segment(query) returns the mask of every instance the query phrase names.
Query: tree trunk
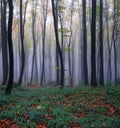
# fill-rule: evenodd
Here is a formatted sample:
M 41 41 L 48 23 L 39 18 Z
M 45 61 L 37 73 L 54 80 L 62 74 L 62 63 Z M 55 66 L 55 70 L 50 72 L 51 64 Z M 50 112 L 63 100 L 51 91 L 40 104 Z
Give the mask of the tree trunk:
M 56 17 L 55 7 L 54 2 L 54 0 L 51 0 L 52 4 L 52 9 L 54 24 L 55 33 L 56 41 L 56 45 L 59 53 L 60 63 L 61 68 L 60 69 L 61 73 L 60 76 L 61 74 L 60 85 L 62 89 L 64 85 L 64 69 L 63 58 L 62 53 L 60 47 L 59 40 L 58 31 L 58 27 L 57 22 L 58 16 Z
M 92 18 L 91 33 L 91 86 L 97 87 L 95 86 L 97 86 L 96 73 L 96 0 L 92 0 Z
M 8 26 L 8 41 L 9 55 L 9 77 L 7 86 L 5 92 L 5 94 L 10 94 L 12 89 L 13 81 L 14 68 L 14 64 L 13 51 L 12 36 L 12 30 L 13 16 L 13 1 L 12 0 L 8 0 L 9 9 L 9 13 Z
M 59 66 L 60 68 L 59 61 L 59 53 L 57 48 L 57 44 L 56 47 L 56 80 L 57 84 L 60 84 L 60 69 Z
M 43 1 L 43 18 L 44 19 L 43 24 L 42 37 L 42 45 L 43 43 L 42 53 L 43 57 L 42 55 L 42 69 L 41 76 L 41 80 L 40 84 L 42 85 L 44 81 L 44 85 L 45 83 L 45 45 L 46 31 L 46 27 L 47 15 L 48 1 L 48 0 L 47 1 L 46 7 L 44 7 L 45 6 Z
M 72 31 L 73 17 L 73 13 L 74 9 L 73 11 L 74 7 L 74 0 L 71 1 L 71 6 L 70 19 L 70 34 L 69 38 L 68 49 L 71 49 L 70 50 L 68 50 L 68 62 L 69 66 L 68 64 L 69 68 L 69 72 L 70 82 L 71 87 L 73 84 L 73 74 L 72 69 L 71 56 L 72 56 L 71 53 L 72 51 L 71 50 L 72 36 L 72 33 L 73 29 Z M 72 50 L 73 50 L 73 49 L 72 48 Z
M 8 80 L 8 51 L 7 53 L 8 50 L 7 40 L 7 36 L 6 32 L 7 34 L 6 25 L 6 7 L 7 3 L 6 0 L 1 0 L 1 29 L 2 43 L 2 55 L 3 69 L 3 80 L 2 85 L 6 85 Z
M 20 74 L 18 82 L 18 86 L 21 86 L 22 82 L 23 75 L 24 71 L 25 63 L 25 56 L 24 43 L 24 32 L 25 18 L 26 14 L 27 4 L 28 0 L 27 1 L 25 7 L 24 17 L 24 21 L 23 23 L 22 12 L 22 0 L 20 0 L 20 32 L 21 46 L 21 63 L 20 70 Z
M 35 31 L 36 17 L 36 4 L 35 7 L 34 7 L 33 7 L 32 17 L 32 29 L 33 43 L 33 55 L 32 66 L 31 79 L 30 83 L 32 83 L 33 77 L 34 66 L 35 64 L 35 68 L 36 72 L 35 71 L 36 75 L 36 78 L 35 83 L 38 84 L 38 74 L 37 63 L 37 59 L 36 46 L 36 42 Z M 34 0 L 33 1 L 33 5 L 34 6 L 34 1 Z
M 84 85 L 88 85 L 88 73 L 87 60 L 87 37 L 86 33 L 87 35 L 86 24 L 86 0 L 82 0 L 83 6 L 83 68 L 84 72 L 83 70 L 84 76 Z
M 109 31 L 108 18 L 108 4 L 107 0 L 105 1 L 106 7 L 106 14 L 105 18 L 107 30 L 107 39 L 108 53 L 108 61 L 107 74 L 107 83 L 109 81 L 111 83 L 112 74 L 111 63 L 111 54 L 112 42 L 110 45 L 109 36 Z
M 56 44 L 56 80 L 57 84 L 60 84 L 60 69 L 59 66 L 60 68 L 59 56 L 59 52 Z M 57 19 L 56 17 L 57 30 L 58 28 L 58 0 L 56 3 L 55 13 L 56 11 L 56 15 Z
M 100 85 L 104 86 L 104 66 L 103 63 L 104 65 L 103 54 L 103 4 L 102 0 L 100 0 Z
M 113 27 L 113 31 L 112 38 L 113 42 L 114 56 L 114 79 L 116 85 L 117 83 L 117 51 L 116 47 L 117 35 L 116 30 L 117 32 L 117 4 L 118 4 L 116 0 L 114 0 L 114 15 L 113 19 L 114 17 L 113 22 L 114 22 Z

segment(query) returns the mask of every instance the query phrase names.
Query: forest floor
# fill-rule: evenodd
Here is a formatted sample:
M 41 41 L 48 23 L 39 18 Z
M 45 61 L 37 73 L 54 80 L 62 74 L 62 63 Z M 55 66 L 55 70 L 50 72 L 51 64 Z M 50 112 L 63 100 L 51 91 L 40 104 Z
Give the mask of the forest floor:
M 11 95 L 5 95 L 4 93 L 5 87 L 0 87 L 0 128 L 120 128 L 120 86 L 110 86 L 93 88 L 91 87 L 78 87 L 74 88 L 70 87 L 66 87 L 61 90 L 57 87 L 45 87 L 41 88 L 34 86 L 30 87 L 15 87 L 13 90 Z

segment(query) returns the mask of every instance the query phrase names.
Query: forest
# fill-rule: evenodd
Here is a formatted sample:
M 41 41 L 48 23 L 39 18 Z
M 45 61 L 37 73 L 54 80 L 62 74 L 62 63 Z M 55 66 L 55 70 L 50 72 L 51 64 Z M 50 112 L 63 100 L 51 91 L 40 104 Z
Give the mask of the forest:
M 120 47 L 120 0 L 0 0 L 0 77 L 0 128 L 120 128 L 120 57 L 119 53 Z

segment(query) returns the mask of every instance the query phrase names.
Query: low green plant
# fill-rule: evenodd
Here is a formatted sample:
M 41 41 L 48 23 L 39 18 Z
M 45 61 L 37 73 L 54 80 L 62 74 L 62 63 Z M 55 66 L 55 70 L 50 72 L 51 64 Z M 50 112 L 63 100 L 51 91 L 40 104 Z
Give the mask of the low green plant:
M 117 86 L 108 86 L 95 88 L 87 87 L 82 87 L 84 86 L 74 88 L 72 87 L 66 87 L 61 90 L 57 87 L 54 88 L 50 87 L 37 88 L 23 87 L 14 87 L 11 95 L 5 95 L 4 92 L 5 87 L 0 87 L 0 120 L 7 119 L 17 123 L 20 127 L 26 128 L 31 127 L 29 128 L 34 128 L 38 123 L 41 124 L 46 123 L 48 127 L 49 128 L 67 128 L 70 124 L 72 128 L 72 123 L 77 125 L 79 123 L 82 128 L 101 128 L 99 127 L 108 128 L 114 128 L 119 127 L 120 123 L 119 118 L 120 120 L 120 112 L 119 108 L 120 104 L 120 94 L 119 89 L 120 91 L 120 87 L 119 85 Z

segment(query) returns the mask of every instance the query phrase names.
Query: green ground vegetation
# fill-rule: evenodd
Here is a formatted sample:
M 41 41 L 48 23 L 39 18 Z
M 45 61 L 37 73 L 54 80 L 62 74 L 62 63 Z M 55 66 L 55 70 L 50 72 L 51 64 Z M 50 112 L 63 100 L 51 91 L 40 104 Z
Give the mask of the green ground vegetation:
M 120 87 L 119 85 L 117 86 L 109 86 L 93 88 L 91 87 L 66 87 L 61 90 L 57 87 L 38 87 L 34 86 L 30 87 L 14 87 L 14 88 L 11 95 L 5 95 L 4 93 L 5 87 L 0 87 L 0 120 L 3 121 L 8 121 L 8 120 L 17 124 L 18 128 L 36 128 L 43 125 L 44 127 L 42 128 L 120 128 Z

